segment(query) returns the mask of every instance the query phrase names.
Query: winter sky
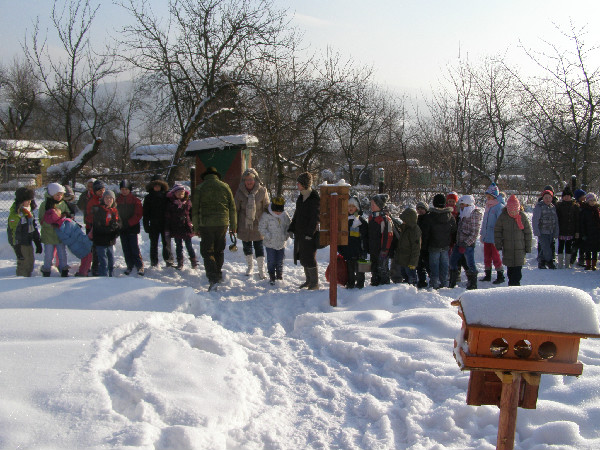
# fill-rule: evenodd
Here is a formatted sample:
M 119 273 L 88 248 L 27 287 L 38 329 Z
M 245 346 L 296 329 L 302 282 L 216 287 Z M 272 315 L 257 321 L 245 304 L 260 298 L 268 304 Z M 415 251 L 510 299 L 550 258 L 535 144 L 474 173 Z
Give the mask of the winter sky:
M 562 48 L 568 48 L 553 25 L 566 29 L 572 24 L 577 28 L 588 25 L 586 40 L 589 46 L 600 44 L 600 29 L 592 22 L 600 14 L 600 3 L 595 0 L 576 0 L 569 2 L 562 0 L 430 0 L 426 1 L 386 0 L 361 1 L 349 0 L 273 0 L 276 7 L 288 10 L 293 17 L 292 24 L 304 33 L 304 42 L 311 51 L 324 51 L 328 46 L 344 56 L 351 56 L 357 63 L 374 67 L 377 81 L 391 88 L 410 93 L 426 92 L 437 85 L 447 65 L 456 62 L 459 56 L 475 61 L 483 55 L 505 55 L 508 60 L 526 68 L 529 64 L 519 43 L 529 48 L 543 49 L 542 39 L 558 44 Z M 52 0 L 0 0 L 0 29 L 4 38 L 0 49 L 0 64 L 9 64 L 14 56 L 21 53 L 20 46 L 26 34 L 30 34 L 37 15 L 44 30 L 48 27 Z M 93 32 L 93 41 L 100 43 L 126 21 L 126 15 L 110 0 L 104 0 L 101 4 Z M 156 12 L 165 11 L 165 0 L 150 0 Z

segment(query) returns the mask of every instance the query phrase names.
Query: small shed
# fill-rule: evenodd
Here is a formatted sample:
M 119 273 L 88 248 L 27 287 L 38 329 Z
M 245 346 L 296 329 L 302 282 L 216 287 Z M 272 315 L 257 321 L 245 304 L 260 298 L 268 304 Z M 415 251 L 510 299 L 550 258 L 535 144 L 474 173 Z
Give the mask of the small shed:
M 222 176 L 224 182 L 228 184 L 235 194 L 241 180 L 242 173 L 251 166 L 251 149 L 258 145 L 258 140 L 255 136 L 245 134 L 241 135 L 234 135 L 213 137 L 190 142 L 185 152 L 185 156 L 194 156 L 196 159 L 196 168 L 194 177 L 191 181 L 192 187 L 202 182 L 201 175 L 205 172 L 208 167 L 215 167 Z
M 178 146 L 177 144 L 152 144 L 150 145 L 140 145 L 135 147 L 130 154 L 130 159 L 135 169 L 153 171 L 156 173 L 164 173 L 171 164 Z M 186 177 L 190 166 L 182 159 L 179 166 L 175 168 L 177 176 L 182 179 Z

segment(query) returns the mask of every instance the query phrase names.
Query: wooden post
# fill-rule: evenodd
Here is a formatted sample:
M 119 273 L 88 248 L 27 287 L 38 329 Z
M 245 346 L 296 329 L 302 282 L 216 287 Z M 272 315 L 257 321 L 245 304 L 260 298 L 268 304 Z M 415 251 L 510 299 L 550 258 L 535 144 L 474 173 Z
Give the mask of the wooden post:
M 329 294 L 331 306 L 336 307 L 337 305 L 337 259 L 338 237 L 338 194 L 334 191 L 330 196 L 330 200 L 329 204 L 330 208 L 330 222 L 329 226 L 330 240 L 330 262 L 329 264 L 330 270 L 329 274 L 330 278 Z
M 500 403 L 500 413 L 497 440 L 497 450 L 514 450 L 514 443 L 516 427 L 517 413 L 521 380 L 521 373 L 513 372 L 510 374 L 503 374 L 502 378 L 502 389 Z

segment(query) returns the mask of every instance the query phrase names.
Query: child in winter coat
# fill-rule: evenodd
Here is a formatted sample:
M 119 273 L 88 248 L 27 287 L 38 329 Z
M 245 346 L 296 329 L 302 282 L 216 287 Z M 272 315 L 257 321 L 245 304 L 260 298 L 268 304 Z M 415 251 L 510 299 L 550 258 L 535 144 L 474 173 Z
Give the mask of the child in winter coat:
M 558 218 L 556 212 L 556 208 L 553 203 L 554 193 L 548 189 L 542 192 L 542 199 L 538 202 L 534 208 L 532 219 L 532 226 L 534 235 L 538 237 L 538 269 L 556 269 L 553 259 L 553 240 L 559 236 Z
M 8 239 L 9 243 L 13 248 L 17 258 L 16 275 L 21 276 L 30 277 L 33 271 L 35 259 L 34 254 L 33 244 L 35 244 L 35 252 L 39 254 L 42 253 L 41 239 L 33 213 L 33 211 L 36 207 L 33 188 L 21 187 L 15 191 L 15 201 L 10 209 L 8 223 Z
M 446 207 L 446 199 L 444 195 L 440 193 L 435 195 L 433 199 L 433 206 L 425 217 L 422 230 L 422 247 L 427 249 L 429 255 L 430 287 L 436 289 L 447 286 L 448 279 L 449 257 L 449 251 L 456 234 L 456 223 L 453 213 L 453 207 Z
M 570 187 L 566 186 L 562 193 L 562 199 L 556 204 L 556 211 L 558 219 L 559 232 L 558 243 L 558 268 L 562 269 L 563 267 L 570 268 L 571 264 L 571 258 L 574 241 L 579 238 L 579 207 L 576 202 L 572 199 L 572 192 Z
M 93 217 L 92 239 L 97 251 L 98 259 L 98 272 L 99 276 L 107 276 L 112 277 L 114 268 L 114 244 L 121 228 L 118 212 L 115 206 L 115 194 L 110 190 L 106 190 L 99 205 L 93 207 L 92 213 Z
M 500 215 L 504 207 L 504 196 L 500 193 L 496 184 L 492 183 L 487 189 L 485 193 L 486 197 L 486 206 L 483 216 L 480 235 L 480 239 L 484 246 L 484 264 L 485 276 L 479 281 L 487 282 L 491 282 L 492 264 L 496 270 L 497 277 L 493 284 L 502 284 L 505 280 L 501 256 L 495 246 L 494 235 L 494 229 L 496 221 Z
M 388 194 L 377 194 L 371 198 L 371 214 L 368 221 L 368 236 L 369 242 L 368 246 L 370 255 L 371 265 L 371 286 L 390 284 L 389 257 L 393 239 L 393 224 L 391 218 L 385 209 L 386 203 L 389 198 Z
M 585 198 L 586 202 L 582 203 L 579 221 L 580 236 L 582 241 L 581 246 L 585 253 L 585 270 L 596 270 L 598 250 L 600 252 L 600 209 L 596 195 L 592 193 L 588 193 Z
M 153 267 L 158 265 L 158 240 L 161 239 L 162 245 L 162 257 L 168 267 L 173 266 L 173 258 L 170 240 L 166 239 L 165 232 L 165 210 L 168 201 L 166 195 L 169 189 L 167 184 L 160 175 L 154 175 L 146 187 L 148 193 L 145 197 L 143 203 L 143 227 L 145 232 L 148 233 L 150 241 L 150 262 Z
M 44 217 L 47 209 L 56 208 L 60 211 L 60 216 L 66 216 L 69 212 L 67 205 L 63 200 L 65 190 L 63 186 L 57 183 L 50 183 L 47 187 L 47 194 L 46 199 L 40 206 L 38 215 L 41 226 L 41 241 L 44 246 L 44 262 L 41 271 L 44 277 L 49 277 L 51 272 L 52 262 L 56 251 L 59 262 L 58 267 L 62 277 L 68 277 L 68 268 L 66 248 L 57 236 L 55 228 L 49 223 L 45 222 Z
M 526 261 L 526 254 L 531 252 L 532 236 L 532 230 L 528 219 L 519 201 L 515 195 L 511 195 L 496 222 L 494 230 L 495 247 L 502 252 L 502 261 L 507 267 L 508 286 L 520 286 L 520 282 L 522 277 L 522 267 Z
M 183 243 L 185 245 L 192 268 L 196 269 L 198 264 L 194 248 L 192 244 L 193 230 L 191 215 L 192 204 L 190 198 L 189 192 L 182 184 L 176 184 L 167 194 L 167 200 L 165 218 L 165 233 L 168 239 L 173 238 L 175 241 L 177 264 L 175 268 L 180 271 L 183 267 Z
M 474 257 L 474 251 L 482 220 L 482 214 L 480 209 L 475 205 L 475 201 L 472 195 L 463 195 L 459 200 L 459 204 L 461 209 L 459 221 L 457 225 L 457 239 L 450 258 L 450 269 L 452 274 L 458 274 L 458 264 L 462 254 L 465 256 L 469 270 L 467 272 L 467 289 L 477 289 L 477 269 Z
M 411 208 L 407 208 L 400 214 L 400 219 L 402 223 L 395 231 L 397 235 L 396 245 L 393 258 L 394 262 L 400 269 L 401 277 L 403 281 L 416 286 L 417 282 L 417 276 L 416 267 L 419 261 L 421 245 L 421 230 L 418 225 L 418 218 L 417 211 Z
M 288 238 L 288 230 L 291 220 L 287 212 L 284 211 L 285 201 L 283 197 L 274 197 L 267 209 L 267 212 L 263 213 L 260 217 L 258 225 L 258 231 L 263 237 L 263 243 L 266 249 L 267 257 L 267 269 L 271 286 L 275 284 L 276 280 L 282 280 L 283 263 L 285 255 L 285 245 Z
M 129 180 L 122 180 L 119 185 L 120 189 L 120 193 L 116 199 L 116 206 L 121 222 L 120 239 L 126 266 L 125 275 L 129 275 L 135 266 L 139 276 L 144 276 L 144 267 L 138 241 L 138 235 L 140 232 L 140 224 L 143 214 L 143 207 L 141 201 L 132 193 L 133 185 Z
M 369 226 L 366 220 L 362 216 L 362 212 L 359 200 L 356 195 L 352 195 L 348 201 L 348 244 L 343 246 L 338 246 L 338 251 L 342 256 L 346 262 L 348 279 L 347 277 L 346 288 L 351 289 L 355 287 L 362 289 L 365 283 L 365 273 L 358 271 L 358 260 L 367 258 L 369 248 L 368 235 Z

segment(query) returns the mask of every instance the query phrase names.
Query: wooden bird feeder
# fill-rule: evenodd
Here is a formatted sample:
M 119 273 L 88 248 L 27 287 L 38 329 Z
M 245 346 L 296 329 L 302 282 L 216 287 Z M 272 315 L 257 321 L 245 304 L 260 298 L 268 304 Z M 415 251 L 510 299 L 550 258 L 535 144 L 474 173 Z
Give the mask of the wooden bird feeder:
M 459 340 L 454 343 L 454 355 L 461 369 L 471 371 L 467 394 L 467 405 L 496 405 L 501 407 L 497 449 L 513 449 L 516 424 L 517 407 L 535 410 L 541 374 L 580 376 L 584 365 L 578 361 L 579 342 L 581 338 L 600 337 L 594 302 L 588 294 L 578 289 L 554 286 L 524 286 L 467 292 L 451 304 L 459 308 L 458 313 L 463 321 Z
M 337 283 L 336 279 L 337 269 L 337 251 L 338 245 L 348 245 L 348 215 L 347 211 L 348 207 L 349 193 L 350 186 L 343 179 L 334 185 L 324 184 L 320 185 L 320 225 L 319 242 L 322 247 L 330 245 L 330 271 L 331 277 L 329 293 L 331 306 L 337 306 Z

